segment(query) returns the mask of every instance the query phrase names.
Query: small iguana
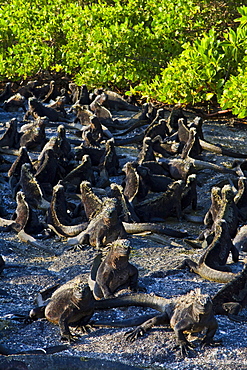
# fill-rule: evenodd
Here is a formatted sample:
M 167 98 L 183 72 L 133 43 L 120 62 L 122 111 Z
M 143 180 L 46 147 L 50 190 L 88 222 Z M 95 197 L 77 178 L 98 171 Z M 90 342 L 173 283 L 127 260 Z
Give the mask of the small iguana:
M 123 239 L 118 239 L 112 243 L 109 251 L 103 260 L 101 254 L 101 264 L 97 263 L 98 259 L 98 255 L 95 260 L 98 265 L 93 264 L 89 281 L 89 285 L 94 294 L 95 299 L 108 298 L 114 297 L 114 292 L 119 289 L 126 286 L 127 287 L 129 286 L 131 290 L 137 290 L 138 272 L 136 267 L 129 263 L 130 245 L 129 240 Z
M 238 261 L 239 253 L 237 249 L 233 244 L 230 237 L 227 222 L 224 220 L 217 220 L 214 227 L 214 231 L 207 236 L 208 245 L 197 263 L 187 258 L 184 261 L 180 268 L 187 266 L 196 273 L 202 277 L 209 280 L 219 282 L 225 283 L 230 281 L 235 275 L 229 271 L 227 264 L 226 266 L 227 259 L 231 251 L 234 263 Z

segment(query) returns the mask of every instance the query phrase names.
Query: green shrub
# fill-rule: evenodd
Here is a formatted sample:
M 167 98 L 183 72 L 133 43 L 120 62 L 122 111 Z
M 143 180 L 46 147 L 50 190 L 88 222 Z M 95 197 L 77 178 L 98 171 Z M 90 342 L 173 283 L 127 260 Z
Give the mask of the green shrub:
M 231 106 L 237 111 L 238 104 L 243 107 L 242 93 L 238 98 L 232 95 L 233 89 L 230 84 L 237 86 L 242 82 L 245 75 L 245 55 L 247 35 L 247 7 L 236 8 L 235 1 L 231 0 L 223 4 L 221 0 L 159 0 L 93 0 L 2 0 L 0 7 L 0 80 L 19 80 L 34 76 L 38 72 L 43 71 L 69 73 L 78 84 L 86 83 L 88 87 L 101 86 L 116 87 L 142 93 L 168 103 L 182 102 L 191 103 L 217 98 L 225 106 Z M 239 1 L 238 5 L 243 5 L 244 1 Z M 241 17 L 234 22 L 240 12 Z M 239 113 L 244 114 L 241 107 Z

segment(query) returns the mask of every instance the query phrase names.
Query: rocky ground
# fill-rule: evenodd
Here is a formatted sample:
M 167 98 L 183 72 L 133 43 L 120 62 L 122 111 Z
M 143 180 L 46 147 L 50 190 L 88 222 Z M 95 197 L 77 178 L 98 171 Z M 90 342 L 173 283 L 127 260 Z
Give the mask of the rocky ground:
M 23 361 L 29 369 L 81 369 L 99 369 L 103 367 L 114 369 L 140 368 L 145 369 L 220 369 L 247 369 L 247 348 L 246 323 L 231 322 L 227 317 L 218 316 L 219 328 L 216 335 L 216 339 L 222 338 L 222 346 L 202 349 L 198 346 L 187 358 L 181 359 L 175 345 L 175 335 L 169 327 L 155 327 L 147 334 L 133 343 L 128 343 L 123 334 L 129 329 L 99 328 L 86 335 L 72 328 L 72 332 L 81 335 L 76 342 L 68 346 L 67 350 L 53 355 L 19 356 L 0 356 L 0 369 L 7 369 L 6 362 Z M 43 245 L 55 252 L 47 253 L 24 243 L 19 242 L 14 232 L 9 233 L 0 231 L 0 254 L 4 257 L 6 264 L 17 264 L 19 267 L 10 267 L 5 269 L 0 279 L 0 342 L 18 352 L 61 344 L 58 327 L 44 320 L 40 320 L 28 325 L 10 318 L 8 314 L 27 313 L 34 307 L 34 299 L 37 292 L 46 286 L 58 282 L 63 283 L 82 273 L 87 281 L 91 265 L 96 252 L 92 247 L 86 247 L 82 250 L 69 250 L 62 253 L 67 240 L 50 239 L 42 241 Z M 223 285 L 204 280 L 190 271 L 176 269 L 186 256 L 196 260 L 203 252 L 191 248 L 181 239 L 167 237 L 147 233 L 146 234 L 130 236 L 132 248 L 131 261 L 139 270 L 141 283 L 145 286 L 148 293 L 153 293 L 168 298 L 183 294 L 195 288 L 201 288 L 202 292 L 212 295 Z M 205 121 L 203 128 L 205 139 L 213 143 L 218 143 L 245 152 L 246 127 L 227 121 Z M 230 175 L 218 174 L 209 170 L 205 170 L 198 174 L 198 210 L 195 215 L 203 216 L 210 206 L 210 191 L 212 186 L 228 179 Z M 103 312 L 96 312 L 93 317 L 96 322 L 98 318 L 118 319 L 132 317 L 152 310 L 131 307 L 124 309 L 115 309 Z M 167 226 L 187 231 L 196 237 L 203 226 L 183 220 L 178 223 L 173 217 L 167 220 Z M 1 192 L 5 208 L 11 215 L 15 205 L 8 188 L 6 173 L 1 173 Z M 220 164 L 231 165 L 233 158 L 217 156 L 212 153 L 204 153 L 204 159 Z M 138 147 L 118 147 L 117 152 L 128 156 L 122 159 L 122 164 L 138 153 Z M 241 251 L 239 263 L 233 265 L 230 257 L 228 263 L 232 265 L 234 273 L 242 269 L 244 255 Z M 3 131 L 3 122 L 13 117 L 14 114 L 6 114 L 0 111 L 0 127 Z M 197 338 L 195 343 L 200 344 Z

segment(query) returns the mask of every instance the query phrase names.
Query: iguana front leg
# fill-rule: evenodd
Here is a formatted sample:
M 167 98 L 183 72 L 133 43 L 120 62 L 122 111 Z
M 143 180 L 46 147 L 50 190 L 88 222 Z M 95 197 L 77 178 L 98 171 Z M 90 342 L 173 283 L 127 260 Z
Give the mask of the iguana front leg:
M 180 348 L 180 352 L 182 357 L 185 358 L 188 354 L 189 347 L 192 348 L 196 347 L 195 346 L 187 340 L 183 332 L 185 331 L 185 329 L 189 331 L 191 329 L 192 325 L 188 325 L 188 321 L 186 320 L 180 320 L 173 328 L 173 329 L 175 333 L 177 346 Z
M 138 337 L 142 336 L 149 330 L 154 326 L 160 325 L 169 324 L 169 318 L 166 312 L 165 313 L 154 317 L 146 321 L 142 324 L 136 328 L 132 331 L 125 333 L 126 339 L 127 341 L 134 342 Z
M 217 346 L 221 344 L 221 341 L 215 341 L 213 338 L 217 330 L 218 326 L 218 325 L 217 321 L 215 317 L 211 317 L 210 321 L 210 325 L 209 325 L 205 336 L 200 344 L 203 349 L 206 346 Z
M 68 341 L 69 343 L 77 338 L 77 336 L 71 334 L 69 327 L 69 319 L 71 312 L 71 311 L 68 307 L 68 309 L 64 311 L 59 320 L 59 325 L 61 337 L 62 342 L 63 341 Z

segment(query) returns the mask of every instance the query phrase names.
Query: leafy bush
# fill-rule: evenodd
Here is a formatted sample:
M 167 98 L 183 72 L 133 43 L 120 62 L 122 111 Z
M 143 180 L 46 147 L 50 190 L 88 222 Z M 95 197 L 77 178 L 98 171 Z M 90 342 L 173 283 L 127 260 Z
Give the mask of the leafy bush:
M 194 103 L 212 99 L 213 97 L 217 97 L 222 103 L 224 107 L 231 107 L 231 103 L 228 99 L 234 94 L 234 88 L 230 86 L 234 83 L 235 88 L 240 81 L 236 76 L 240 67 L 242 73 L 239 78 L 243 79 L 243 72 L 240 66 L 244 66 L 246 62 L 247 34 L 246 17 L 239 18 L 240 25 L 236 30 L 230 29 L 223 33 L 220 38 L 217 33 L 213 28 L 199 39 L 195 40 L 193 44 L 186 43 L 183 47 L 184 51 L 177 57 L 173 58 L 159 76 L 157 75 L 150 85 L 145 83 L 139 85 L 135 90 L 140 91 L 161 101 L 169 103 Z M 247 14 L 245 7 L 238 10 L 243 14 Z M 224 87 L 225 84 L 224 97 L 221 99 Z M 235 96 L 234 103 L 238 102 Z M 230 80 L 226 83 L 230 75 Z
M 17 79 L 33 75 L 40 70 L 50 70 L 63 71 L 74 75 L 77 82 L 92 85 L 99 84 L 117 84 L 119 88 L 137 84 L 141 81 L 150 82 L 166 65 L 171 58 L 180 54 L 184 43 L 193 40 L 209 27 L 211 22 L 217 24 L 220 31 L 222 20 L 217 0 L 213 2 L 206 0 L 182 0 L 178 1 L 164 0 L 157 2 L 153 0 L 104 0 L 81 2 L 83 1 L 47 0 L 36 1 L 30 0 L 11 0 L 2 2 L 0 10 L 0 35 L 3 47 L 1 53 L 0 77 Z
M 222 95 L 219 101 L 223 109 L 231 108 L 234 115 L 235 113 L 240 118 L 247 117 L 247 66 L 243 69 L 239 69 L 239 74 L 236 76 L 232 76 L 226 84 Z
M 247 7 L 236 8 L 235 1 L 231 0 L 224 4 L 221 0 L 144 0 L 99 0 L 95 1 L 69 0 L 2 0 L 0 8 L 0 80 L 18 80 L 33 76 L 40 71 L 69 73 L 79 85 L 85 83 L 90 87 L 99 86 L 116 87 L 142 93 L 168 103 L 180 102 L 191 103 L 218 98 L 224 106 L 231 106 L 237 109 L 238 101 L 243 105 L 244 99 L 231 96 L 231 84 L 237 86 L 245 75 L 245 55 L 247 35 Z M 239 24 L 233 20 L 240 14 Z M 244 1 L 239 1 L 238 5 L 243 5 Z

